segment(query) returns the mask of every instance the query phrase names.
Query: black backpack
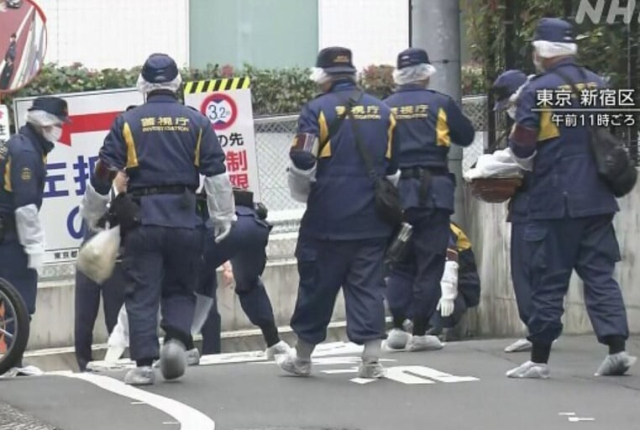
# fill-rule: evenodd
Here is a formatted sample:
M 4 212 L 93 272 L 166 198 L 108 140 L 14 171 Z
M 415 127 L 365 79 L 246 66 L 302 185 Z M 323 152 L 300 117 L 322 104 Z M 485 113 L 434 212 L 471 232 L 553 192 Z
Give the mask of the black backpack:
M 636 184 L 638 175 L 636 167 L 631 159 L 623 141 L 614 135 L 606 128 L 594 126 L 587 126 L 590 136 L 590 146 L 595 160 L 598 173 L 614 195 L 618 198 L 625 196 L 632 191 Z M 558 70 L 553 71 L 572 87 L 572 91 L 580 98 L 581 93 L 570 79 L 563 73 Z M 581 73 L 586 76 L 583 69 L 580 68 Z

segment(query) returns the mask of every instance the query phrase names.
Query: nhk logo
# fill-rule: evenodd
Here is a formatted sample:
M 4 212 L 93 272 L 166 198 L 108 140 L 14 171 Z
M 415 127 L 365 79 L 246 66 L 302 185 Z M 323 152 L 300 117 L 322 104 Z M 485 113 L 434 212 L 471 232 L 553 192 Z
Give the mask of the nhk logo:
M 582 24 L 587 16 L 594 24 L 599 24 L 605 22 L 609 24 L 616 22 L 616 17 L 622 17 L 625 24 L 630 24 L 636 9 L 636 0 L 629 0 L 625 1 L 615 0 L 580 0 L 578 10 L 575 19 L 576 23 Z M 640 14 L 637 21 L 640 23 Z M 606 14 L 606 21 L 604 19 Z

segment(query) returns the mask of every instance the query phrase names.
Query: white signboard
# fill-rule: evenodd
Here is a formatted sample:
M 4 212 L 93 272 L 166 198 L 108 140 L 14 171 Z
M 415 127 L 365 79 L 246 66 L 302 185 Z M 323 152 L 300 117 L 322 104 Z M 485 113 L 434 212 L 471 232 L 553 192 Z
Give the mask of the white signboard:
M 0 140 L 8 141 L 10 134 L 9 111 L 7 106 L 2 104 L 0 107 Z
M 230 78 L 186 83 L 184 92 L 185 104 L 198 110 L 208 117 L 226 155 L 227 172 L 234 187 L 252 190 L 255 201 L 261 201 L 260 192 L 253 114 L 249 78 Z
M 55 95 L 67 101 L 71 123 L 64 126 L 63 135 L 47 158 L 48 173 L 44 191 L 44 198 L 40 216 L 45 231 L 47 247 L 46 263 L 73 261 L 77 258 L 77 251 L 82 241 L 82 220 L 79 214 L 79 206 L 98 158 L 98 152 L 115 118 L 129 106 L 142 104 L 144 100 L 142 94 L 133 89 Z M 25 125 L 27 109 L 31 106 L 33 97 L 17 99 L 13 102 L 17 128 Z

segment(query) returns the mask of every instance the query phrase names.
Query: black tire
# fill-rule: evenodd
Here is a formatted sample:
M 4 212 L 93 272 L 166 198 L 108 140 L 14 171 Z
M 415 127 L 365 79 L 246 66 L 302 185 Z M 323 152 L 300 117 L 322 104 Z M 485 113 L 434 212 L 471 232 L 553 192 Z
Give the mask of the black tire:
M 6 354 L 0 360 L 0 375 L 5 373 L 16 365 L 18 361 L 22 356 L 26 349 L 29 337 L 29 333 L 30 323 L 28 311 L 25 304 L 17 290 L 9 282 L 0 277 L 0 291 L 9 301 L 15 313 L 15 332 L 13 341 Z M 5 312 L 7 307 L 5 303 Z

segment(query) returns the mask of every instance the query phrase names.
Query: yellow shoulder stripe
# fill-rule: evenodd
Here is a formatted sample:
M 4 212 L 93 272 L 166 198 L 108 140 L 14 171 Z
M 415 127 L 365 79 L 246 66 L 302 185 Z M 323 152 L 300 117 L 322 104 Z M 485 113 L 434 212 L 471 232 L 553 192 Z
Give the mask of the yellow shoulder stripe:
M 452 223 L 450 225 L 452 231 L 456 237 L 457 241 L 456 240 L 456 245 L 459 251 L 464 251 L 470 249 L 472 245 L 471 245 L 470 241 L 466 235 L 459 227 Z

